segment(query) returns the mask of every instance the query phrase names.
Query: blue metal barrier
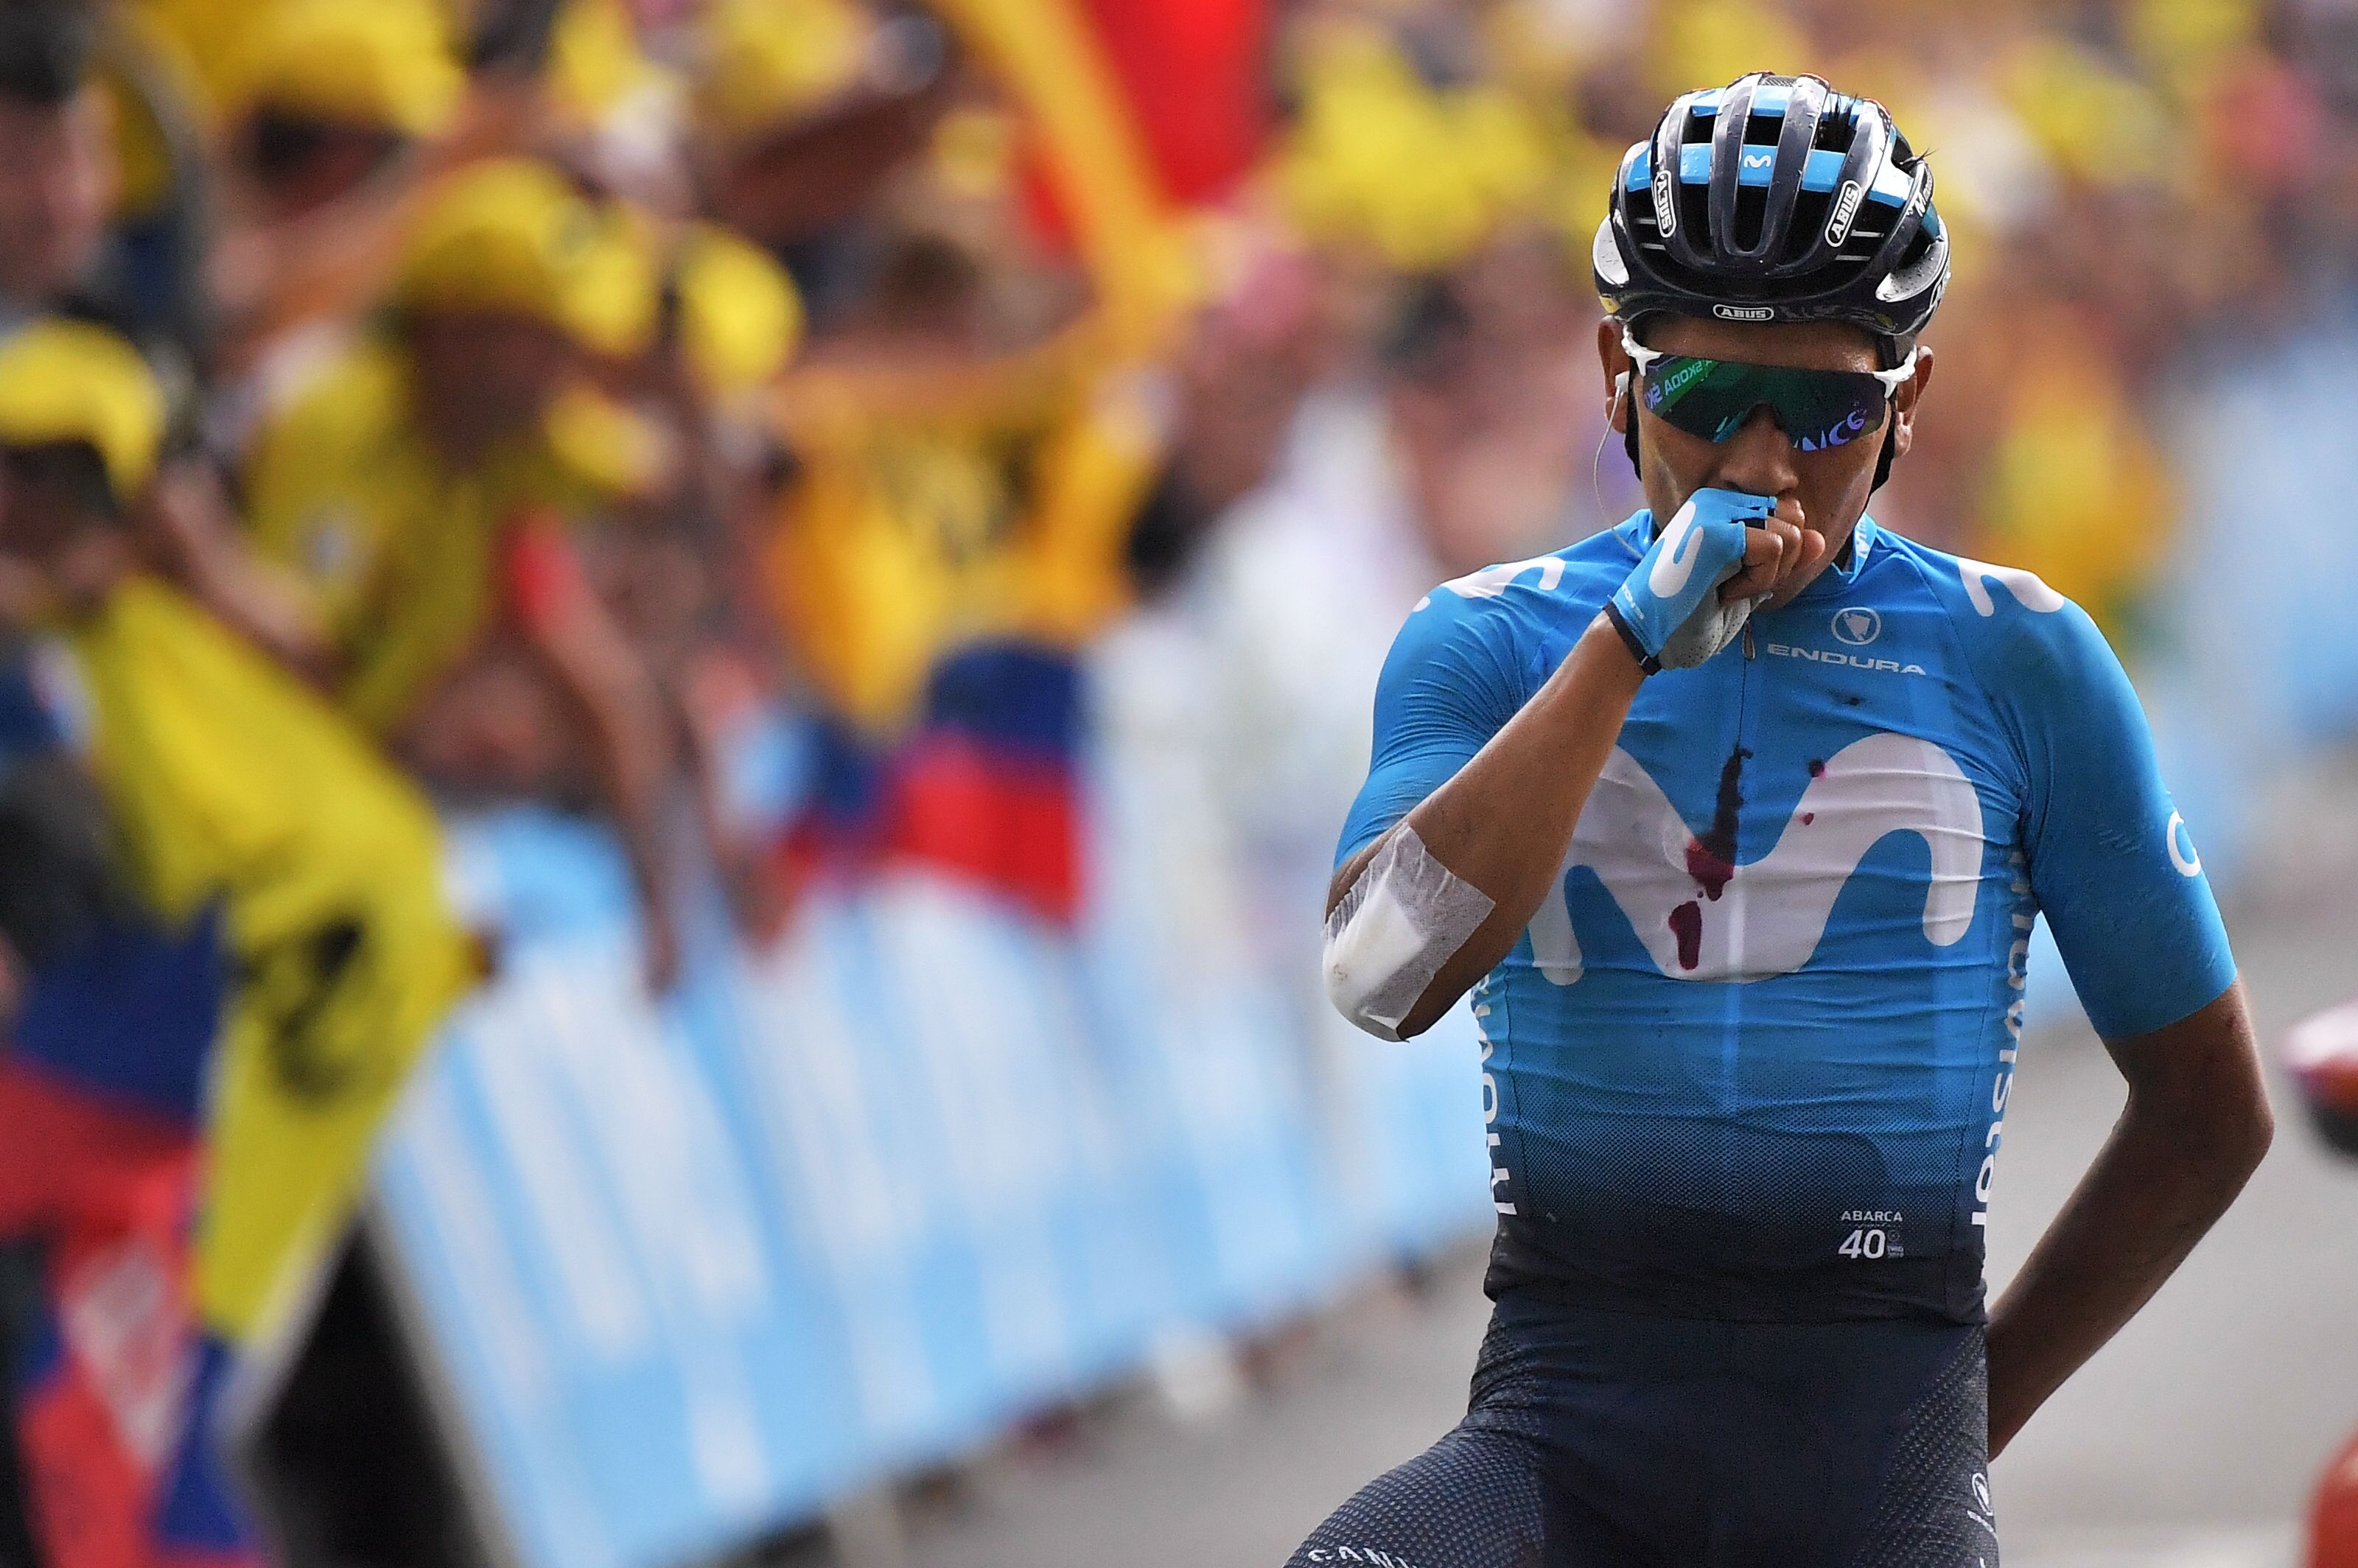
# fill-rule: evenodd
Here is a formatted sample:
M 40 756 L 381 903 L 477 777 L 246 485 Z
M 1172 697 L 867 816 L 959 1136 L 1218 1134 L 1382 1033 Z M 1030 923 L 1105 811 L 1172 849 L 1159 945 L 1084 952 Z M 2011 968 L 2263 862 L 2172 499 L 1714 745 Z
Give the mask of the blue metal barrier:
M 1328 1298 L 1376 1255 L 1419 1253 L 1488 1220 L 1474 1039 L 1463 1013 L 1413 1045 L 1313 1038 L 1325 1014 L 1230 944 L 1175 937 L 1163 888 L 1115 831 L 1098 847 L 1100 897 L 1079 934 L 1063 933 L 954 884 L 910 874 L 814 900 L 773 951 L 743 954 L 711 915 L 692 936 L 689 977 L 659 1011 L 640 989 L 624 870 L 602 835 L 552 816 L 516 813 L 455 829 L 457 878 L 505 933 L 502 974 L 460 1011 L 383 1143 L 377 1184 L 394 1249 L 498 1528 L 530 1568 L 656 1568 L 708 1554 L 802 1517 L 863 1481 L 968 1447 L 1044 1402 L 1122 1377 L 1174 1332 L 1245 1327 Z

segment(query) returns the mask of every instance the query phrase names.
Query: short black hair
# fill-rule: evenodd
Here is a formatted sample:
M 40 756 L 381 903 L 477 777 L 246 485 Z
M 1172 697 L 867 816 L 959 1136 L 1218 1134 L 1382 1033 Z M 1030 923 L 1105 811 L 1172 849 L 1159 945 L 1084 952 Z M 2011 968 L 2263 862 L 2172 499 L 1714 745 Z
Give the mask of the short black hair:
M 5 470 L 11 483 L 61 492 L 79 508 L 113 523 L 124 520 L 124 510 L 110 481 L 103 458 L 95 447 L 84 440 L 70 440 L 30 445 L 0 445 L 0 470 Z
M 266 183 L 295 177 L 333 144 L 355 139 L 368 143 L 375 168 L 399 152 L 409 138 L 398 131 L 352 124 L 274 105 L 262 107 L 251 116 L 243 133 L 242 150 L 255 175 Z
M 98 22 L 95 5 L 74 4 L 65 0 L 0 0 L 0 97 L 34 107 L 57 107 L 70 102 L 90 81 L 98 42 Z

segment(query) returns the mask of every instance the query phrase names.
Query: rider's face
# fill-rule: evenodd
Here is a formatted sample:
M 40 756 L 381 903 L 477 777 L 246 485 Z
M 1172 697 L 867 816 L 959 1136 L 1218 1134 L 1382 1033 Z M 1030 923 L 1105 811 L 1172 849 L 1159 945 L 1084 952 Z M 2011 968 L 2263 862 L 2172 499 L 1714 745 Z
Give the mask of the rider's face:
M 1643 486 L 1655 517 L 1669 518 L 1699 488 L 1723 488 L 1778 498 L 1777 514 L 1825 536 L 1828 560 L 1836 557 L 1866 509 L 1883 442 L 1881 436 L 1809 452 L 1797 451 L 1765 406 L 1727 439 L 1715 444 L 1678 429 L 1650 412 L 1637 410 Z M 1872 339 L 1861 329 L 1841 324 L 1741 324 L 1660 315 L 1646 323 L 1643 346 L 1673 353 L 1812 369 L 1859 372 L 1879 369 Z M 1633 415 L 1634 397 L 1613 398 L 1614 377 L 1632 366 L 1621 345 L 1619 322 L 1600 323 L 1598 341 L 1614 428 L 1619 432 Z M 1914 411 L 1931 373 L 1932 353 L 1920 350 L 1914 376 L 1897 392 L 1889 425 L 1896 455 L 1909 448 Z M 1816 572 L 1780 584 L 1779 603 L 1798 593 Z

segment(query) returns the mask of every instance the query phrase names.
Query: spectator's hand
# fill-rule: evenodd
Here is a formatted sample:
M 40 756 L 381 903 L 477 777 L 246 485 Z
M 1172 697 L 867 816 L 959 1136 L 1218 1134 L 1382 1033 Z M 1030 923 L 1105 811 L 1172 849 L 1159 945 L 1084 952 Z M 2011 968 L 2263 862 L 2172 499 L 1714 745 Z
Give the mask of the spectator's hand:
M 785 928 L 790 907 L 777 876 L 765 856 L 741 844 L 733 848 L 721 859 L 722 875 L 731 911 L 740 936 L 751 946 L 766 947 L 774 943 Z
M 651 996 L 659 1000 L 668 995 L 678 982 L 682 965 L 679 938 L 672 918 L 666 911 L 651 905 L 642 908 L 642 938 L 644 948 L 643 979 Z
M 0 627 L 20 630 L 28 626 L 38 618 L 45 599 L 40 575 L 36 568 L 13 556 L 0 555 Z

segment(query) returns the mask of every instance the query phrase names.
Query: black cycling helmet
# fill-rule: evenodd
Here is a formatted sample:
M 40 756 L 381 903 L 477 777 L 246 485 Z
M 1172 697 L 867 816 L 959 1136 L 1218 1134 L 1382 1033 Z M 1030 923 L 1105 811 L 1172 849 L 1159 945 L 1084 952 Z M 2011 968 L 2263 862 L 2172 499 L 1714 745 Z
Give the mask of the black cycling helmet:
M 1899 363 L 1939 305 L 1949 277 L 1949 242 L 1931 201 L 1932 175 L 1878 103 L 1839 94 L 1818 77 L 1752 73 L 1722 89 L 1688 92 L 1670 105 L 1650 143 L 1633 144 L 1620 163 L 1608 212 L 1595 239 L 1592 262 L 1597 290 L 1608 313 L 1632 324 L 1655 312 L 1763 322 L 1845 321 L 1874 333 L 1887 368 Z

